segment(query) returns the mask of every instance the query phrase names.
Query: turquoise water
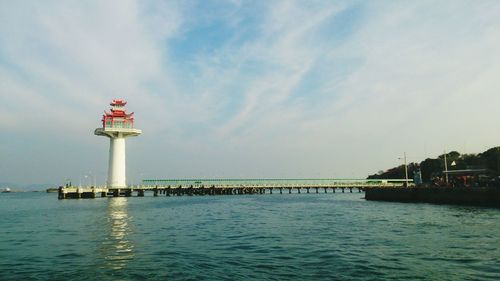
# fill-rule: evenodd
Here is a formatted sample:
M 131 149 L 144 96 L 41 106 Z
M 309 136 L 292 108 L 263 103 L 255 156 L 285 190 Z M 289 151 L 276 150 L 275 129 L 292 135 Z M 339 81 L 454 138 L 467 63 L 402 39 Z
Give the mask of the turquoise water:
M 0 280 L 276 280 L 500 280 L 500 209 L 438 205 L 368 202 L 362 199 L 363 194 L 357 193 L 245 195 L 234 196 L 111 198 L 76 200 L 57 200 L 57 194 L 35 193 L 0 194 Z

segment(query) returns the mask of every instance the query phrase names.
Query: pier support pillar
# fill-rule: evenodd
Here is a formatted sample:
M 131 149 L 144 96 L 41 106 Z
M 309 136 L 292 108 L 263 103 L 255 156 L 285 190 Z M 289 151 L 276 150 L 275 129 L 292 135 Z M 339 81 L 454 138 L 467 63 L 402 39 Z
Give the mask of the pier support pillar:
M 58 199 L 66 199 L 65 193 L 63 191 L 63 187 L 61 186 L 59 186 L 58 191 Z

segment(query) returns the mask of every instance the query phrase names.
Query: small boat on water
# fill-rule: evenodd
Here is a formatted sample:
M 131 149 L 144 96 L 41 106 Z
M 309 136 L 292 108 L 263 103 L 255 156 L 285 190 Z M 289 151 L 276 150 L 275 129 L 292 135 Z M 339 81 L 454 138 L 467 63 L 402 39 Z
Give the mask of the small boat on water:
M 11 191 L 11 189 L 7 187 L 5 188 L 3 188 L 5 189 L 0 192 L 2 193 L 10 193 Z

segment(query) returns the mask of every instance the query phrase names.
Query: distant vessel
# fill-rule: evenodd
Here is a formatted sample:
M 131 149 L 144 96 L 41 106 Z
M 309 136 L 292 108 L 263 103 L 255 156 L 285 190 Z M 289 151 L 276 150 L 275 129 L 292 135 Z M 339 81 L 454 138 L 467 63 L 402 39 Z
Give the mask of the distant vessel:
M 0 192 L 3 193 L 10 193 L 11 191 L 11 189 L 7 187 L 5 189 Z

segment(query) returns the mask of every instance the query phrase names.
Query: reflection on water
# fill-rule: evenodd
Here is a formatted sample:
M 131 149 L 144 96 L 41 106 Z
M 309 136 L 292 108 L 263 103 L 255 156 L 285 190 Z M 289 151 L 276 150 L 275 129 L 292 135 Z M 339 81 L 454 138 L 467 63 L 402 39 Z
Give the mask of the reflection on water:
M 104 260 L 104 267 L 107 268 L 118 270 L 126 267 L 129 262 L 134 258 L 134 244 L 129 238 L 131 231 L 130 221 L 131 217 L 127 214 L 127 198 L 117 197 L 109 200 L 108 211 L 106 221 L 105 236 L 100 248 L 100 251 Z

